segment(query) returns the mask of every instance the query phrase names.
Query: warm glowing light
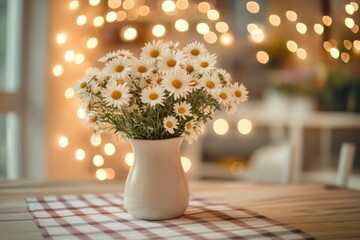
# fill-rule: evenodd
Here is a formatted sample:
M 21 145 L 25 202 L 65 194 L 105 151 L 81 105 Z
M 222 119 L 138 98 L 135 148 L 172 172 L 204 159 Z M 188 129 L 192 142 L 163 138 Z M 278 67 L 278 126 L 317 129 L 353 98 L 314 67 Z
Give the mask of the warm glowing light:
M 84 15 L 80 15 L 79 17 L 78 15 L 77 21 L 76 21 L 79 26 L 84 25 L 87 21 L 87 17 Z
M 251 23 L 247 25 L 247 30 L 250 34 L 256 30 L 260 29 L 259 28 L 256 24 L 252 23 Z
M 78 118 L 83 119 L 85 118 L 86 114 L 86 110 L 84 108 L 80 107 L 77 111 L 77 114 Z
M 82 149 L 77 149 L 75 155 L 76 159 L 80 161 L 84 160 L 85 158 L 85 151 Z
M 354 48 L 359 51 L 360 49 L 360 40 L 355 40 L 353 43 Z
M 115 9 L 120 7 L 121 5 L 121 0 L 108 0 L 108 4 L 109 8 Z
M 126 19 L 127 15 L 128 14 L 124 11 L 121 10 L 117 12 L 117 21 L 124 21 Z
M 345 25 L 349 28 L 351 29 L 353 27 L 355 23 L 353 19 L 351 18 L 346 18 L 345 21 Z
M 61 44 L 65 43 L 67 39 L 67 35 L 64 33 L 59 33 L 56 38 L 58 44 Z
M 327 16 L 323 16 L 322 19 L 322 20 L 324 24 L 324 25 L 329 26 L 331 26 L 332 22 L 332 21 L 331 17 Z
M 344 63 L 347 63 L 350 59 L 350 55 L 348 53 L 344 52 L 342 53 L 341 54 L 341 58 Z
M 111 143 L 107 143 L 106 145 L 105 143 L 104 149 L 105 153 L 110 156 L 114 154 L 115 152 L 115 146 Z
M 307 26 L 303 23 L 300 22 L 296 24 L 296 28 L 299 33 L 301 34 L 305 34 L 307 31 Z
M 132 167 L 130 166 L 133 166 L 134 160 L 134 153 L 127 153 L 125 156 L 125 162 L 128 166 Z
M 128 11 L 127 14 L 127 20 L 132 21 L 136 20 L 138 17 L 139 16 L 137 11 Z
M 144 5 L 143 5 L 139 7 L 138 10 L 138 14 L 141 16 L 147 16 L 150 12 L 150 8 L 148 6 Z
M 166 34 L 166 29 L 163 25 L 159 24 L 158 24 L 154 26 L 152 30 L 153 35 L 156 37 L 160 37 L 164 36 L 165 32 Z
M 348 50 L 350 50 L 352 47 L 352 42 L 348 40 L 344 40 L 343 43 L 344 47 Z
M 302 48 L 298 48 L 296 52 L 298 58 L 302 60 L 305 60 L 307 56 L 307 54 L 306 50 Z
M 202 2 L 198 4 L 198 11 L 202 13 L 207 13 L 210 9 L 211 7 L 209 3 L 207 2 Z
M 88 39 L 87 44 L 87 48 L 91 49 L 95 48 L 98 44 L 98 42 L 97 38 L 93 38 L 95 37 Z
M 345 7 L 346 12 L 351 15 L 355 12 L 355 9 L 353 5 L 349 4 L 348 3 Z
M 258 13 L 260 8 L 258 3 L 254 1 L 250 1 L 248 2 L 247 2 L 246 6 L 247 10 L 251 13 Z
M 324 27 L 320 24 L 316 23 L 315 25 L 314 23 L 314 31 L 319 35 L 321 35 L 323 33 L 324 29 Z
M 123 6 L 124 10 L 131 10 L 133 7 L 134 9 L 135 3 L 133 0 L 126 0 L 123 2 Z
M 110 168 L 106 168 L 105 170 L 107 175 L 107 179 L 111 180 L 115 178 L 115 173 L 114 169 Z
M 176 7 L 176 4 L 171 0 L 165 0 L 162 4 L 162 8 L 164 12 L 169 13 L 174 11 Z
M 230 33 L 224 33 L 220 35 L 220 43 L 224 45 L 225 46 L 229 46 L 233 45 L 234 41 L 234 36 Z
M 90 139 L 91 144 L 94 146 L 98 146 L 100 145 L 102 140 L 100 135 L 96 134 L 93 134 Z
M 123 40 L 127 41 L 131 41 L 135 39 L 136 39 L 137 35 L 137 30 L 135 28 L 131 27 L 126 27 L 122 29 L 123 35 L 122 33 Z
M 354 24 L 354 25 L 351 29 L 353 33 L 358 33 L 359 29 L 359 26 L 356 24 Z
M 240 133 L 244 135 L 246 135 L 250 133 L 252 129 L 252 124 L 250 120 L 246 119 L 242 119 L 238 121 L 237 128 Z
M 103 25 L 104 23 L 104 18 L 102 16 L 98 16 L 94 18 L 93 23 L 93 24 L 95 27 L 99 27 Z
M 288 41 L 287 41 L 286 45 L 289 51 L 294 52 L 296 52 L 298 48 L 297 43 L 294 41 L 290 40 Z
M 211 20 L 218 20 L 220 16 L 219 12 L 217 10 L 213 9 L 209 10 L 207 13 L 207 17 Z
M 221 33 L 224 33 L 228 31 L 229 30 L 229 26 L 228 25 L 226 22 L 217 22 L 215 26 L 216 30 Z
M 74 60 L 75 64 L 80 64 L 84 62 L 85 58 L 83 54 L 81 53 L 79 53 L 75 55 Z
M 103 169 L 98 169 L 96 172 L 96 177 L 97 179 L 102 181 L 105 180 L 106 180 L 107 176 L 107 172 Z
M 75 56 L 75 52 L 71 50 L 67 51 L 66 51 L 64 55 L 64 57 L 65 61 L 69 62 L 73 61 L 73 60 Z
M 187 172 L 190 170 L 191 166 L 191 162 L 189 158 L 185 157 L 181 157 L 181 163 L 184 171 Z
M 333 58 L 337 59 L 339 57 L 340 53 L 338 49 L 333 47 L 330 49 L 330 54 Z
M 177 8 L 181 10 L 184 10 L 188 8 L 189 4 L 190 3 L 186 0 L 178 0 L 176 3 Z
M 73 98 L 75 93 L 74 92 L 73 88 L 67 88 L 64 93 L 66 99 L 69 99 Z
M 102 166 L 104 163 L 104 158 L 100 155 L 95 155 L 93 158 L 93 164 L 98 167 Z
M 262 29 L 257 29 L 251 32 L 251 37 L 253 41 L 258 42 L 262 42 L 265 38 L 265 37 L 264 33 Z
M 218 119 L 214 121 L 213 128 L 214 132 L 219 135 L 223 135 L 226 134 L 229 128 L 228 122 L 226 120 L 222 119 Z
M 210 30 L 209 26 L 207 25 L 209 24 L 203 23 L 199 23 L 196 28 L 198 32 L 198 33 L 203 34 L 207 34 Z
M 113 11 L 111 11 L 107 13 L 105 18 L 107 22 L 114 22 L 117 18 L 117 13 Z
M 62 65 L 55 65 L 53 69 L 53 75 L 56 76 L 61 76 L 63 73 L 63 69 Z
M 208 33 L 203 35 L 204 40 L 208 43 L 211 44 L 215 43 L 216 42 L 218 37 L 217 36 L 214 32 L 210 31 Z
M 354 8 L 354 11 L 357 11 L 358 9 L 359 8 L 357 3 L 355 2 L 350 2 L 350 6 L 351 4 Z
M 99 4 L 100 2 L 100 0 L 89 0 L 89 4 L 92 6 L 95 6 Z
M 323 44 L 324 49 L 328 52 L 330 52 L 331 47 L 332 49 L 332 45 L 329 41 L 325 41 Z
M 296 12 L 290 10 L 286 12 L 286 17 L 289 21 L 294 22 L 297 20 L 297 16 Z
M 72 10 L 74 10 L 78 8 L 79 6 L 79 2 L 74 0 L 75 1 L 71 1 L 69 4 L 69 8 Z
M 68 138 L 65 136 L 61 136 L 58 141 L 60 147 L 65 148 L 67 145 L 68 147 Z
M 256 55 L 256 57 L 259 63 L 264 64 L 266 64 L 269 60 L 269 55 L 264 51 L 258 51 Z
M 281 20 L 279 16 L 277 15 L 270 15 L 269 17 L 269 21 L 271 25 L 275 26 L 279 26 L 281 22 Z
M 180 19 L 175 22 L 175 26 L 176 30 L 178 30 L 180 32 L 184 32 L 188 30 L 189 29 L 189 25 L 187 21 L 183 19 Z

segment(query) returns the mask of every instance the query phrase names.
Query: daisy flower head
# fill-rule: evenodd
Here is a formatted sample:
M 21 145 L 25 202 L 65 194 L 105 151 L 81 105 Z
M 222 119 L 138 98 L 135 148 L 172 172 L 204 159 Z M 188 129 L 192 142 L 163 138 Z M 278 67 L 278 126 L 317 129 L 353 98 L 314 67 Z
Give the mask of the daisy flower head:
M 198 66 L 196 66 L 199 72 L 202 73 L 208 72 L 214 69 L 217 62 L 217 58 L 215 54 L 206 53 L 206 54 L 202 56 L 196 61 L 197 65 Z
M 227 110 L 228 115 L 230 115 L 234 114 L 237 110 L 237 106 L 236 102 L 232 101 L 227 105 L 227 107 L 226 112 Z
M 201 81 L 201 77 L 200 79 L 197 77 L 193 75 L 190 78 L 190 79 L 189 83 L 192 90 L 200 89 L 202 86 Z
M 132 84 L 131 79 L 127 76 L 123 77 L 119 75 L 115 74 L 116 75 L 112 75 L 108 81 L 111 82 L 116 82 L 117 85 L 121 85 L 127 83 L 129 85 L 130 85 Z
M 178 120 L 173 116 L 168 116 L 163 119 L 163 125 L 167 132 L 172 133 L 170 134 L 174 134 L 175 131 L 174 130 L 178 128 Z
M 220 92 L 221 88 L 221 86 L 219 78 L 217 74 L 215 73 L 211 74 L 205 74 L 201 79 L 201 86 L 204 87 L 205 90 L 211 94 L 215 95 Z
M 185 61 L 183 68 L 186 70 L 187 74 L 192 75 L 196 74 L 197 73 L 196 68 L 196 62 L 192 59 L 188 59 L 190 60 Z
M 108 106 L 112 106 L 118 108 L 128 105 L 130 99 L 132 95 L 129 92 L 129 88 L 126 83 L 119 85 L 115 82 L 114 81 L 110 81 L 102 92 L 102 95 L 107 103 Z
M 165 98 L 165 93 L 163 89 L 160 85 L 153 85 L 155 86 L 145 88 L 142 90 L 141 97 L 141 101 L 146 104 L 148 104 L 152 107 L 156 106 L 158 104 L 163 106 L 164 105 L 163 102 Z
M 181 103 L 176 103 L 174 106 L 174 111 L 176 114 L 177 115 L 185 119 L 187 115 L 188 116 L 191 117 L 192 115 L 190 111 L 191 109 L 191 105 L 189 103 L 183 102 L 179 102 Z
M 232 95 L 230 89 L 226 88 L 221 88 L 221 89 L 218 94 L 217 99 L 217 101 L 221 104 L 225 105 L 229 104 L 232 100 Z
M 98 59 L 98 61 L 104 63 L 109 61 L 118 56 L 116 52 L 114 51 L 112 52 L 107 53 L 105 56 L 104 56 Z
M 147 60 L 150 59 L 158 59 L 163 52 L 165 51 L 166 47 L 166 46 L 163 41 L 158 40 L 158 41 L 153 40 L 152 42 L 146 43 L 144 47 L 142 49 L 141 56 L 142 58 Z
M 225 84 L 223 85 L 227 85 L 232 81 L 232 77 L 231 76 L 226 70 L 222 69 L 218 69 L 217 72 L 219 76 L 221 83 Z
M 144 77 L 148 76 L 152 73 L 153 65 L 151 61 L 149 60 L 135 60 L 133 63 L 132 68 L 133 66 L 133 73 L 137 76 Z
M 124 49 L 120 49 L 122 50 L 118 50 L 114 52 L 116 56 L 122 57 L 126 57 L 132 59 L 130 58 L 135 58 L 133 57 L 133 53 L 128 50 Z
M 98 128 L 98 127 L 101 122 L 99 116 L 95 113 L 90 113 L 87 117 L 87 122 L 88 126 L 94 129 Z
M 185 59 L 184 54 L 180 51 L 173 51 L 169 49 L 165 51 L 164 52 L 159 59 L 158 68 L 164 70 L 168 70 L 176 68 L 178 68 L 184 63 Z
M 183 49 L 184 52 L 187 56 L 197 58 L 202 56 L 207 53 L 207 49 L 205 48 L 204 44 L 196 41 L 191 43 L 190 43 L 185 47 Z
M 248 92 L 245 86 L 242 84 L 238 85 L 240 84 L 237 82 L 233 84 L 232 89 L 233 95 L 237 103 L 244 102 L 248 100 Z
M 91 78 L 87 77 L 88 76 L 84 76 L 78 80 L 75 85 L 74 88 L 75 93 L 80 94 L 84 91 L 86 91 L 86 87 L 87 87 L 89 83 Z
M 133 70 L 131 66 L 132 63 L 128 58 L 124 57 L 117 57 L 113 59 L 106 63 L 104 71 L 109 75 L 116 74 L 120 77 L 122 77 L 124 78 Z
M 175 100 L 176 100 L 182 97 L 186 97 L 190 91 L 191 90 L 189 84 L 189 77 L 183 70 L 179 69 L 173 69 L 166 74 L 162 83 L 165 89 L 165 90 L 169 91 L 171 97 L 171 95 L 173 95 Z

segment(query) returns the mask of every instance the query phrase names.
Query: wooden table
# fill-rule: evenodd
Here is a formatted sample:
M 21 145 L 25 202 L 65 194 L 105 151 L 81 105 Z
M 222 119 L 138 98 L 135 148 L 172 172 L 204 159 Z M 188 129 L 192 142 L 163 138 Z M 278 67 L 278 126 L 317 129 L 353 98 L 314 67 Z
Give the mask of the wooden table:
M 192 195 L 214 201 L 225 202 L 234 206 L 243 207 L 255 211 L 272 219 L 292 225 L 303 230 L 317 239 L 360 239 L 360 191 L 356 191 L 318 184 L 280 185 L 248 184 L 236 182 L 206 181 L 189 182 Z M 124 182 L 116 181 L 109 182 L 85 181 L 0 181 L 0 239 L 41 239 L 41 235 L 26 208 L 25 197 L 30 196 L 58 195 L 72 193 L 90 193 L 119 192 L 123 190 Z

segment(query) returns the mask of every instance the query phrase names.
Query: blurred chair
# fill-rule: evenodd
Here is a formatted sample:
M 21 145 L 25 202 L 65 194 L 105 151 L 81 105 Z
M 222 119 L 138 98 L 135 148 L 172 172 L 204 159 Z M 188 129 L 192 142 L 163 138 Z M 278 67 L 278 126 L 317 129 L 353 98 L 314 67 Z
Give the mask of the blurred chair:
M 351 173 L 352 167 L 354 159 L 356 147 L 354 143 L 343 143 L 341 146 L 340 154 L 336 176 L 336 185 L 341 187 L 345 187 L 349 184 L 348 183 Z
M 278 144 L 265 146 L 259 148 L 251 155 L 248 168 L 245 171 L 242 176 L 242 179 L 246 181 L 266 183 L 290 183 L 292 180 L 294 148 L 287 142 Z

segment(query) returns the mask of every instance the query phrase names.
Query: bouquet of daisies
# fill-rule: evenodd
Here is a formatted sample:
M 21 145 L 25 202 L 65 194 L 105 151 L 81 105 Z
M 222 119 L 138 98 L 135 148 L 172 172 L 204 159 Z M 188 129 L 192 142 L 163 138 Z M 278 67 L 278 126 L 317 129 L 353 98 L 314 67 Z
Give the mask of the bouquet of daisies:
M 104 63 L 104 67 L 100 69 L 94 68 L 89 70 L 85 76 L 78 80 L 74 88 L 77 95 L 82 101 L 83 107 L 86 111 L 85 119 L 88 124 L 97 134 L 105 131 L 112 132 L 124 138 L 135 139 L 165 139 L 183 136 L 190 144 L 197 139 L 202 130 L 203 126 L 211 117 L 215 110 L 225 109 L 229 113 L 233 113 L 236 109 L 238 104 L 247 100 L 247 91 L 243 84 L 231 83 L 231 76 L 227 71 L 215 67 L 217 60 L 216 55 L 210 54 L 202 43 L 196 42 L 191 43 L 181 49 L 178 42 L 153 41 L 144 45 L 139 58 L 135 57 L 129 50 L 120 50 L 112 52 L 100 58 L 99 62 Z

